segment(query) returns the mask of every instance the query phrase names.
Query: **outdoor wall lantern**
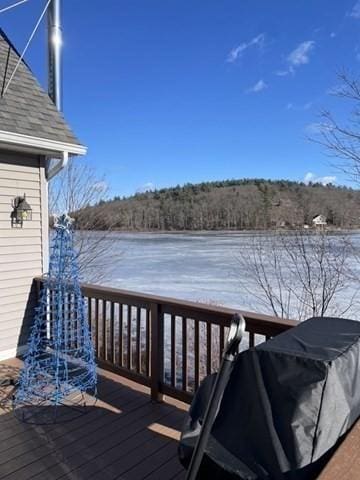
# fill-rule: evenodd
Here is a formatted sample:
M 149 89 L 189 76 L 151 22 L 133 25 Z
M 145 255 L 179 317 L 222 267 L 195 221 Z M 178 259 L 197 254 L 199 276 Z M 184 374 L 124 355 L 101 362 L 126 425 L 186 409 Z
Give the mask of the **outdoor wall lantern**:
M 12 227 L 23 228 L 23 221 L 32 221 L 32 209 L 28 202 L 26 201 L 26 197 L 25 192 L 23 197 L 17 197 L 13 200 L 12 204 L 13 210 L 11 216 L 11 221 Z

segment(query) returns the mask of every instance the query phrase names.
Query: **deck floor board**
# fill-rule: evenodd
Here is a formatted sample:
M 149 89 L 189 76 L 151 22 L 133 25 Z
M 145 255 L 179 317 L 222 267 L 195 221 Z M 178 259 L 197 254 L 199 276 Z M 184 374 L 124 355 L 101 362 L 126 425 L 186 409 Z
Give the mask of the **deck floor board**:
M 185 478 L 185 474 L 176 455 L 179 432 L 183 421 L 186 407 L 179 402 L 155 404 L 151 402 L 148 389 L 109 372 L 100 371 L 97 402 L 85 408 L 86 412 L 79 417 L 66 422 L 69 409 L 61 406 L 58 417 L 58 423 L 49 425 L 32 425 L 24 424 L 14 417 L 10 403 L 11 392 L 0 392 L 0 480 L 66 480 L 108 480 L 112 479 L 128 480 Z M 17 376 L 20 363 L 17 359 L 0 364 L 0 375 L 6 370 L 6 375 Z

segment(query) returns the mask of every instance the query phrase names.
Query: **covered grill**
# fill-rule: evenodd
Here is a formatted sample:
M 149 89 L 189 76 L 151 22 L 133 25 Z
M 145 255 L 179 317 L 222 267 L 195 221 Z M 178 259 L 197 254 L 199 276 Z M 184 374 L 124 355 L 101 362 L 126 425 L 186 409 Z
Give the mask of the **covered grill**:
M 254 348 L 244 351 L 237 357 L 215 421 L 198 478 L 245 479 L 257 480 L 314 479 L 342 437 L 351 427 L 360 415 L 360 322 L 335 318 L 311 318 L 286 332 Z M 205 379 L 194 398 L 182 436 L 179 449 L 180 459 L 186 467 L 189 463 L 215 377 L 213 374 Z

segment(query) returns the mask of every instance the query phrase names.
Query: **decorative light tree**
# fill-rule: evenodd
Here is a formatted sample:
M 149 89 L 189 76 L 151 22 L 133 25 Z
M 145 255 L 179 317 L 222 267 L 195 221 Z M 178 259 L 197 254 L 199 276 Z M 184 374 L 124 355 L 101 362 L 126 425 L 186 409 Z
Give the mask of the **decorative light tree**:
M 91 339 L 84 302 L 81 292 L 79 281 L 79 271 L 75 252 L 73 248 L 73 236 L 72 219 L 66 215 L 61 215 L 54 224 L 55 235 L 52 245 L 50 260 L 49 272 L 45 277 L 30 336 L 28 346 L 14 399 L 15 412 L 19 413 L 18 417 L 25 421 L 36 421 L 34 416 L 29 417 L 28 412 L 37 414 L 44 406 L 55 407 L 62 405 L 74 393 L 80 393 L 83 400 L 86 392 L 95 393 L 97 379 L 94 349 Z M 57 408 L 54 408 L 54 421 L 56 421 Z

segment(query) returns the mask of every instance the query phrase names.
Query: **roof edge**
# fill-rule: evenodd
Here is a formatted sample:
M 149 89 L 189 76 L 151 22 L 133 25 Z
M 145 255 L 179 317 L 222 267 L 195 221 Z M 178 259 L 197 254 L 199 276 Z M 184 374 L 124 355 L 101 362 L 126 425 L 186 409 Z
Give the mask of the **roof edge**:
M 3 29 L 0 26 L 0 36 L 2 36 L 4 40 L 8 43 L 9 46 L 15 53 L 20 59 L 21 55 L 21 54 L 10 39 Z M 28 68 L 31 73 L 33 73 L 30 67 L 27 63 L 23 57 L 22 59 L 22 63 Z
M 27 135 L 0 130 L 0 146 L 16 147 L 16 146 L 34 150 L 36 152 L 47 154 L 56 154 L 66 152 L 71 155 L 85 155 L 87 152 L 87 147 L 83 145 L 67 143 L 38 137 L 29 136 Z

